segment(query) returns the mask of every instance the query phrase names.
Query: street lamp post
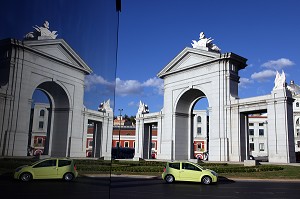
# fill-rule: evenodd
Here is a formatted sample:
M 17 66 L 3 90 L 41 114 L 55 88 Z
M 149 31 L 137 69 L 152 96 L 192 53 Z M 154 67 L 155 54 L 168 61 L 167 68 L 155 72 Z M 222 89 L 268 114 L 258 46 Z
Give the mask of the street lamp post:
M 121 120 L 122 116 L 121 111 L 122 113 L 123 109 L 117 109 L 120 111 L 119 120 L 120 120 L 119 125 L 119 133 L 118 142 L 119 140 L 118 149 L 118 155 L 117 155 L 119 159 L 120 157 L 120 139 L 121 125 Z

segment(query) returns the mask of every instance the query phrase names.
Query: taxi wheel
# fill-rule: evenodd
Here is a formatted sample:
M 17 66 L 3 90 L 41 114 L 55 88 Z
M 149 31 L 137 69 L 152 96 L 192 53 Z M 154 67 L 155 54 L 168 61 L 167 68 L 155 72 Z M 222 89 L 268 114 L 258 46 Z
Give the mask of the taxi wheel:
M 211 184 L 212 180 L 211 177 L 207 176 L 204 176 L 202 179 L 202 183 L 206 185 L 207 185 Z
M 168 183 L 170 183 L 174 182 L 175 179 L 174 178 L 172 175 L 168 175 L 165 177 L 165 181 Z
M 65 175 L 64 173 L 63 179 L 66 181 L 71 181 L 75 178 L 74 177 L 72 173 L 66 173 Z
M 23 172 L 20 176 L 20 180 L 26 182 L 30 181 L 32 179 L 32 175 L 30 173 L 26 172 L 24 174 Z

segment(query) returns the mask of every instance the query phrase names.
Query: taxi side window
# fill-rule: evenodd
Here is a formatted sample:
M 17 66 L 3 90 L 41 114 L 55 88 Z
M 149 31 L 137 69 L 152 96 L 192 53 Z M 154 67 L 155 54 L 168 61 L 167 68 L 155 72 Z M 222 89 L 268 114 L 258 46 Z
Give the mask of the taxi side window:
M 58 167 L 61 167 L 71 165 L 71 161 L 69 160 L 59 160 L 58 165 Z
M 175 169 L 180 170 L 180 163 L 169 163 L 169 167 Z
M 200 171 L 202 170 L 197 167 L 191 164 L 187 163 L 182 163 L 182 169 L 191 170 Z
M 52 166 L 56 166 L 56 160 L 46 160 L 42 162 L 41 162 L 34 166 L 33 167 L 33 168 L 48 167 Z

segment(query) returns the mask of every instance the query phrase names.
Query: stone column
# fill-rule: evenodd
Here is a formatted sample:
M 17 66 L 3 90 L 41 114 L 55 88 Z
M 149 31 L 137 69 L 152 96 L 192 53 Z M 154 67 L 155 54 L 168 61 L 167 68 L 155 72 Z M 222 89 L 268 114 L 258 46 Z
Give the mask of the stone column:
M 161 151 L 162 147 L 161 149 L 161 139 L 163 131 L 163 116 L 161 111 L 158 119 L 157 130 L 157 159 L 160 159 Z
M 99 155 L 105 159 L 103 160 L 111 160 L 112 141 L 113 131 L 113 111 L 111 110 L 106 110 L 105 115 L 102 122 L 102 141 L 101 147 L 102 145 L 101 151 L 101 155 Z
M 268 140 L 269 158 L 269 162 L 280 163 L 291 163 L 296 161 L 295 157 L 295 153 L 293 125 L 293 109 L 292 105 L 293 99 L 290 91 L 285 88 L 273 90 L 271 94 L 271 98 L 267 101 L 268 105 Z
M 135 154 L 133 159 L 136 160 L 140 160 L 138 159 L 143 158 L 144 138 L 143 140 L 144 134 L 144 119 L 143 114 L 137 114 L 136 117 L 136 130 L 135 139 Z

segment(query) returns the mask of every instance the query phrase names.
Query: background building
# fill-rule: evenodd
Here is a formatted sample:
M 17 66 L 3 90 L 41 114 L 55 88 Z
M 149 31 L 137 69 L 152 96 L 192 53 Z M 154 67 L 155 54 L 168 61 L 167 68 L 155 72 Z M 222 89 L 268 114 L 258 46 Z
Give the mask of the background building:
M 297 157 L 297 153 L 299 154 L 300 152 L 300 115 L 300 86 L 294 83 L 292 80 L 288 86 L 288 88 L 292 93 L 294 100 L 293 105 L 294 126 L 295 142 L 295 146 L 296 158 L 300 159 L 299 155 Z
M 30 126 L 31 130 L 29 133 L 29 137 L 28 150 L 29 154 L 27 155 L 39 155 L 43 154 L 44 150 L 44 146 L 46 145 L 47 137 L 48 120 L 49 112 L 50 105 L 45 103 L 35 103 L 33 109 L 32 107 L 31 115 L 32 121 L 31 119 Z

